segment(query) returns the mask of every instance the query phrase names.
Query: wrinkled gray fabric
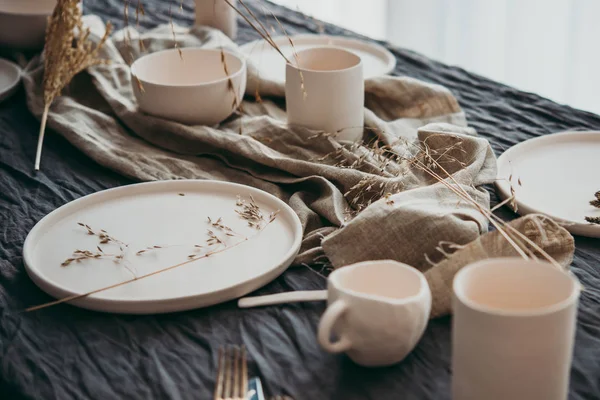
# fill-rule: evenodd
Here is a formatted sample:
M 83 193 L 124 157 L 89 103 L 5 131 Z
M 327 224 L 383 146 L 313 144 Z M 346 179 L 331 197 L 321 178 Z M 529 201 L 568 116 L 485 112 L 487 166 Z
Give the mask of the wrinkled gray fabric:
M 487 223 L 473 204 L 457 201 L 455 195 L 406 160 L 391 162 L 384 165 L 364 146 L 344 147 L 329 134 L 286 125 L 281 99 L 270 97 L 258 103 L 249 98 L 244 101 L 241 119 L 233 116 L 216 127 L 190 126 L 147 115 L 138 109 L 132 90 L 128 61 L 139 57 L 136 44 L 140 34 L 132 29 L 128 32 L 134 47 L 129 46 L 125 31 L 117 32 L 101 51 L 101 57 L 112 60 L 110 64 L 89 68 L 91 82 L 83 79 L 74 81 L 64 96 L 57 98 L 52 106 L 47 126 L 59 132 L 96 161 L 124 175 L 143 180 L 204 178 L 249 184 L 274 194 L 290 204 L 301 218 L 306 238 L 295 263 L 311 263 L 321 252 L 317 238 L 325 237 L 325 255 L 337 266 L 372 258 L 393 258 L 419 267 L 441 240 L 451 238 L 461 245 L 471 241 L 487 230 Z M 399 154 L 408 156 L 418 153 L 420 142 L 426 143 L 427 151 L 460 180 L 482 207 L 490 207 L 487 191 L 474 188 L 493 181 L 495 174 L 495 158 L 487 140 L 478 138 L 472 129 L 467 129 L 464 115 L 456 100 L 447 89 L 410 78 L 385 76 L 369 80 L 366 85 L 365 143 L 376 140 L 391 147 Z M 234 52 L 237 46 L 219 31 L 199 26 L 190 30 L 175 27 L 175 35 L 180 46 L 225 47 Z M 41 81 L 42 69 L 38 59 L 29 64 L 25 82 L 30 110 L 39 117 L 42 110 Z M 149 52 L 174 47 L 172 26 L 164 25 L 140 35 Z M 85 19 L 95 40 L 103 35 L 103 23 L 93 16 Z M 406 234 L 416 223 L 420 224 L 420 234 L 409 238 Z M 389 199 L 376 201 L 388 192 L 395 193 L 393 207 L 389 207 Z M 348 222 L 349 216 L 366 207 L 356 219 Z M 339 164 L 348 165 L 359 159 L 354 168 L 342 168 Z
M 14 97 L 0 104 L 0 398 L 13 400 L 30 399 L 212 399 L 219 345 L 244 344 L 248 350 L 249 375 L 260 376 L 268 398 L 277 394 L 288 395 L 297 400 L 333 399 L 348 400 L 446 400 L 451 398 L 451 317 L 432 319 L 418 345 L 404 361 L 390 368 L 369 369 L 357 366 L 344 356 L 328 354 L 320 348 L 314 336 L 326 304 L 318 302 L 239 310 L 233 301 L 210 308 L 172 314 L 139 316 L 98 313 L 63 304 L 39 313 L 19 313 L 23 308 L 53 300 L 34 284 L 25 271 L 21 252 L 27 232 L 45 215 L 68 202 L 97 191 L 137 182 L 103 167 L 53 129 L 47 129 L 42 170 L 34 174 L 33 165 L 40 121 L 27 110 L 25 91 L 21 89 Z M 497 156 L 519 142 L 553 132 L 571 129 L 591 130 L 600 128 L 600 116 L 561 105 L 531 93 L 526 93 L 458 68 L 442 64 L 411 51 L 382 43 L 398 59 L 394 73 L 449 87 L 479 135 L 489 140 Z M 576 237 L 576 250 L 571 269 L 586 289 L 581 292 L 569 395 L 570 400 L 600 399 L 600 239 Z M 322 267 L 311 263 L 312 268 L 290 268 L 277 279 L 254 294 L 259 295 L 294 290 L 325 289 L 327 280 L 314 272 Z M 268 4 L 290 34 L 317 32 L 320 24 L 292 10 Z M 87 13 L 99 14 L 119 27 L 123 26 L 123 0 L 87 0 L 82 3 Z M 139 21 L 144 29 L 169 22 L 170 0 L 144 0 L 147 15 Z M 190 27 L 193 22 L 193 1 L 183 1 L 183 12 L 173 11 L 174 22 Z M 259 36 L 240 20 L 238 44 L 254 40 Z M 326 23 L 325 33 L 357 38 L 357 34 Z M 506 221 L 516 217 L 506 206 L 495 212 Z M 245 0 L 254 12 L 260 12 L 263 0 Z M 310 204 L 311 197 L 303 192 L 290 200 Z M 493 187 L 488 186 L 493 205 L 499 203 Z

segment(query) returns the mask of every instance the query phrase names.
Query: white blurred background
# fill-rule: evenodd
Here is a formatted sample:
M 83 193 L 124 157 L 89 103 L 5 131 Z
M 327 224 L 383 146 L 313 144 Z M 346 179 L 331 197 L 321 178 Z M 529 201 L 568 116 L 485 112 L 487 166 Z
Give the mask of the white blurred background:
M 278 3 L 377 39 L 385 39 L 396 45 L 414 50 L 445 63 L 460 66 L 468 70 L 526 91 L 534 92 L 558 102 L 600 114 L 600 0 L 271 0 Z

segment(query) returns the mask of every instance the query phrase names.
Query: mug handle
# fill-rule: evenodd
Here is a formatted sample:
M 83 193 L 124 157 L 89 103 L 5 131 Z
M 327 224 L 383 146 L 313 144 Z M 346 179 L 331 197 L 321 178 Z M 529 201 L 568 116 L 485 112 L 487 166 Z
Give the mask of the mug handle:
M 347 337 L 341 336 L 338 341 L 334 342 L 330 340 L 332 329 L 336 321 L 347 309 L 347 305 L 341 300 L 337 300 L 327 308 L 320 321 L 318 332 L 318 341 L 325 350 L 331 353 L 338 353 L 346 351 L 351 348 L 351 342 Z

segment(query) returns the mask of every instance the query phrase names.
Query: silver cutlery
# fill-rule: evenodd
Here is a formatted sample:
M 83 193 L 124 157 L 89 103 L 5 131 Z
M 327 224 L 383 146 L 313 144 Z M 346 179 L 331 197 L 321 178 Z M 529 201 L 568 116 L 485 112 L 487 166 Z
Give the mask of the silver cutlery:
M 243 400 L 247 399 L 248 383 L 247 360 L 245 346 L 229 346 L 219 348 L 217 377 L 215 387 L 214 396 L 214 400 Z

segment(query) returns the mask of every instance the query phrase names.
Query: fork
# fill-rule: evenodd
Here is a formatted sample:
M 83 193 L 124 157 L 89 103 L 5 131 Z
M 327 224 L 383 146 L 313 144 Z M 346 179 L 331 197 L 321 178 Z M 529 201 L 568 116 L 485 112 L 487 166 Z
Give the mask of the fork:
M 214 400 L 245 400 L 247 397 L 247 390 L 248 384 L 246 350 L 244 346 L 219 347 L 218 358 L 218 364 L 217 377 L 214 394 Z

